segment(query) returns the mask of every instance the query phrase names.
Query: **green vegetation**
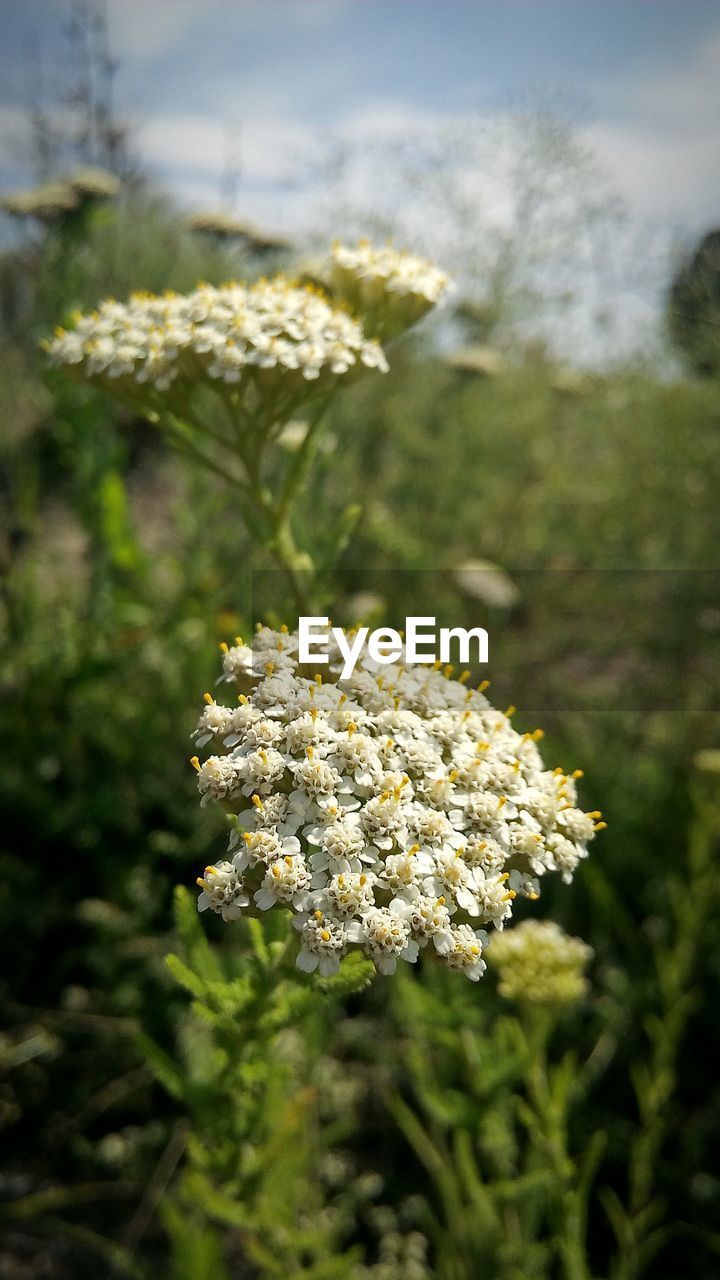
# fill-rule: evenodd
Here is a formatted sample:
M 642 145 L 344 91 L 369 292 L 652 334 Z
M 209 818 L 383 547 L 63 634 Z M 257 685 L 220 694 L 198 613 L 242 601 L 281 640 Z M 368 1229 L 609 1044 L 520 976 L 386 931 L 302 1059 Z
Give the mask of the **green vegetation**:
M 696 374 L 715 377 L 720 367 L 720 233 L 714 229 L 704 237 L 693 253 L 678 269 L 669 292 L 667 318 L 670 335 L 689 368 Z

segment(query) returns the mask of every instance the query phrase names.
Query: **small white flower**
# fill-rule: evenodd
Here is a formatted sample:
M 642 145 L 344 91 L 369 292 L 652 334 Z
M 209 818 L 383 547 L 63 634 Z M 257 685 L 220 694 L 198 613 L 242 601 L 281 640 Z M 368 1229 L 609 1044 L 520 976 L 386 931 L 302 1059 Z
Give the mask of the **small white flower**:
M 405 843 L 407 838 L 407 813 L 401 794 L 382 792 L 379 796 L 375 796 L 368 800 L 361 812 L 361 821 L 369 841 L 379 849 L 391 850 L 396 841 L 401 844 Z
M 547 836 L 546 845 L 553 859 L 554 865 L 561 873 L 563 880 L 568 883 L 572 880 L 572 876 L 580 860 L 587 857 L 587 848 L 584 843 L 572 841 L 556 831 Z
M 363 861 L 376 861 L 376 855 L 369 853 L 359 819 L 355 813 L 345 813 L 340 817 L 332 818 L 327 822 L 306 828 L 304 833 L 309 844 L 318 848 L 310 856 L 310 863 L 315 871 L 321 871 L 331 868 L 343 871 L 360 870 Z
M 272 748 L 261 747 L 235 759 L 236 765 L 243 779 L 243 794 L 248 795 L 255 793 L 262 795 L 270 792 L 273 784 L 282 778 L 286 767 L 284 755 Z
M 466 842 L 453 825 L 450 814 L 442 810 L 432 809 L 421 803 L 416 803 L 410 806 L 408 821 L 411 835 L 421 846 L 433 849 L 440 848 L 462 848 Z
M 560 811 L 557 816 L 557 823 L 562 833 L 567 835 L 570 840 L 577 842 L 585 842 L 590 840 L 594 837 L 595 825 L 593 817 L 576 808 L 569 807 Z
M 486 874 L 493 872 L 500 873 L 507 859 L 507 848 L 502 846 L 489 833 L 483 838 L 473 836 L 461 845 L 462 857 L 469 867 L 479 867 Z
M 310 878 L 304 858 L 299 854 L 287 854 L 270 863 L 260 888 L 254 895 L 254 901 L 261 910 L 266 910 L 277 903 L 290 904 L 298 911 L 305 911 L 312 902 L 308 890 Z
M 409 922 L 413 931 L 418 934 L 421 947 L 431 940 L 438 954 L 442 956 L 447 955 L 454 946 L 451 924 L 451 912 L 446 903 L 444 897 L 436 898 L 425 895 L 419 895 L 409 902 L 403 899 L 395 899 L 390 905 L 390 909 L 404 918 Z
M 230 922 L 240 918 L 250 901 L 237 870 L 231 863 L 224 861 L 214 866 L 206 866 L 204 876 L 196 880 L 202 890 L 198 899 L 198 911 L 203 911 L 209 909 L 221 915 L 225 922 Z
M 458 905 L 471 914 L 478 914 L 476 895 L 473 891 L 474 883 L 470 872 L 462 856 L 461 848 L 451 848 L 437 850 L 433 860 L 433 872 L 426 883 L 426 892 L 440 897 L 445 891 L 452 895 Z
M 261 718 L 254 723 L 248 726 L 244 736 L 244 741 L 247 746 L 252 746 L 258 749 L 272 747 L 276 747 L 282 743 L 283 733 L 283 728 L 278 722 L 265 718 Z
M 443 956 L 449 966 L 462 972 L 472 981 L 478 981 L 487 967 L 482 957 L 483 946 L 487 940 L 487 935 L 482 931 L 474 931 L 469 925 L 461 924 L 452 928 L 452 936 L 451 949 Z
M 300 788 L 317 801 L 322 798 L 334 798 L 341 787 L 342 778 L 337 770 L 323 760 L 313 756 L 304 759 L 293 767 L 293 774 L 296 787 Z
M 283 727 L 282 731 L 284 735 L 283 740 L 285 750 L 290 754 L 300 755 L 306 754 L 308 746 L 312 748 L 314 752 L 320 754 L 334 742 L 334 734 L 326 720 L 313 709 L 314 714 L 309 711 L 302 713 Z M 335 763 L 331 758 L 330 763 Z
M 312 972 L 317 969 L 322 977 L 330 976 L 338 971 L 341 957 L 345 952 L 347 945 L 346 929 L 342 923 L 327 916 L 323 912 L 318 910 L 308 917 L 298 916 L 294 922 L 295 927 L 301 929 L 301 947 L 296 960 L 296 967 L 305 972 Z
M 336 741 L 333 754 L 330 758 L 330 762 L 343 772 L 349 774 L 355 785 L 369 795 L 376 785 L 382 769 L 381 757 L 375 742 L 368 734 L 353 732 L 343 739 Z
M 289 798 L 280 792 L 263 797 L 253 796 L 252 803 L 253 807 L 243 810 L 237 815 L 238 821 L 244 829 L 249 831 L 260 830 L 277 830 L 278 834 L 293 834 L 300 822 L 293 822 L 290 812 Z
M 327 885 L 316 896 L 317 906 L 343 917 L 358 914 L 363 914 L 374 906 L 373 886 L 375 879 L 371 872 L 341 872 L 333 876 Z
M 281 838 L 270 829 L 243 833 L 244 848 L 232 858 L 232 862 L 239 873 L 248 868 L 262 864 L 267 866 L 279 858 L 293 857 L 301 853 L 300 841 L 295 837 L 289 836 Z
M 347 939 L 361 943 L 381 973 L 390 974 L 395 971 L 397 960 L 402 959 L 414 964 L 418 954 L 418 943 L 412 939 L 410 924 L 399 915 L 388 908 L 372 908 L 364 914 L 361 922 L 351 922 L 346 928 Z
M 539 897 L 540 891 L 539 879 L 535 876 L 532 876 L 513 868 L 509 873 L 508 885 L 510 890 L 519 895 L 535 900 Z
M 202 797 L 201 804 L 206 804 L 211 800 L 230 800 L 239 795 L 241 791 L 243 776 L 236 760 L 227 756 L 211 756 L 198 768 L 198 788 Z
M 421 882 L 424 877 L 432 874 L 435 865 L 433 859 L 416 845 L 404 852 L 386 855 L 378 874 L 381 882 L 394 894 L 403 893 L 410 897 L 418 895 Z
M 275 674 L 269 675 L 256 686 L 253 696 L 254 704 L 269 716 L 278 716 L 283 718 L 295 692 L 295 683 L 290 672 L 282 671 Z
M 480 917 L 483 922 L 491 923 L 502 930 L 504 922 L 510 918 L 512 913 L 512 904 L 517 892 L 509 887 L 509 872 L 499 876 L 487 875 L 481 867 L 473 867 L 470 873 L 470 882 L 473 900 L 472 908 L 468 913 L 473 917 Z
M 214 737 L 222 739 L 230 732 L 233 726 L 233 709 L 211 700 L 205 707 L 201 715 L 193 735 L 199 748 L 203 747 Z

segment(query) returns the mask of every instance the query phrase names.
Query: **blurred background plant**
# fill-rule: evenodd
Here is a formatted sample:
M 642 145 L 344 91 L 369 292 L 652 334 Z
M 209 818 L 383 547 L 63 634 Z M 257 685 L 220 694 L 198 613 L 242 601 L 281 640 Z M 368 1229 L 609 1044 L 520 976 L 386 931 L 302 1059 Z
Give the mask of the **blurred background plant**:
M 509 1004 L 490 970 L 477 992 L 431 968 L 349 993 L 330 983 L 322 1001 L 279 980 L 273 933 L 199 928 L 193 904 L 181 890 L 220 828 L 211 810 L 199 810 L 186 757 L 199 694 L 216 679 L 216 644 L 250 625 L 248 549 L 221 481 L 186 467 L 135 413 L 49 372 L 37 344 L 57 321 L 108 296 L 260 276 L 272 252 L 294 261 L 272 228 L 236 238 L 197 227 L 143 176 L 112 108 L 113 56 L 76 5 L 74 36 L 106 70 L 78 88 L 69 115 L 34 120 L 38 187 L 59 182 L 34 208 L 6 210 L 13 231 L 0 260 L 1 699 L 4 735 L 0 893 L 3 1033 L 0 1042 L 0 1276 L 169 1275 L 186 1280 L 287 1276 L 390 1280 L 673 1275 L 713 1276 L 719 1252 L 720 1183 L 710 1155 L 720 1127 L 720 1093 L 708 1067 L 719 1049 L 714 1010 L 720 962 L 716 865 L 720 830 L 717 689 L 685 659 L 689 628 L 718 639 L 720 606 L 708 606 L 699 571 L 717 568 L 720 468 L 712 274 L 688 261 L 668 289 L 669 322 L 689 372 L 642 366 L 584 372 L 558 365 L 519 300 L 520 330 L 477 321 L 478 299 L 493 296 L 499 266 L 459 308 L 459 341 L 475 344 L 475 359 L 449 359 L 427 330 L 404 340 L 386 378 L 358 383 L 333 410 L 315 482 L 298 516 L 299 540 L 336 525 L 350 493 L 364 496 L 361 520 L 343 559 L 341 610 L 384 613 L 372 569 L 444 567 L 437 613 L 474 598 L 478 563 L 499 573 L 511 619 L 525 644 L 525 602 L 508 592 L 523 569 L 686 570 L 682 603 L 658 621 L 668 682 L 682 663 L 681 710 L 553 712 L 544 719 L 554 756 L 583 766 L 611 825 L 603 847 L 570 888 L 546 898 L 551 915 L 593 948 L 587 995 L 568 1005 Z M 533 656 L 541 670 L 563 644 L 564 620 L 547 618 Z M 111 175 L 104 188 L 79 194 L 78 173 L 90 167 Z

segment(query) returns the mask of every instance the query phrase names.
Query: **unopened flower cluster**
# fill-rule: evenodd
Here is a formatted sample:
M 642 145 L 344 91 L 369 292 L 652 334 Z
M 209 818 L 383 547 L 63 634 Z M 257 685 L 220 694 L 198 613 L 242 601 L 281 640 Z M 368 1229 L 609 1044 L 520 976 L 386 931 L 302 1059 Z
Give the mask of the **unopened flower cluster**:
M 535 1004 L 568 1004 L 579 1000 L 585 993 L 588 986 L 584 971 L 593 955 L 592 949 L 580 939 L 568 935 L 553 921 L 526 920 L 500 937 L 494 938 L 489 953 L 492 966 L 499 970 L 499 994 L 517 1002 Z
M 334 295 L 346 301 L 353 313 L 361 317 L 366 331 L 382 337 L 390 337 L 413 324 L 442 299 L 450 287 L 449 277 L 431 262 L 412 254 L 398 251 L 390 245 L 376 247 L 366 240 L 361 240 L 356 246 L 347 246 L 337 243 L 333 246 L 331 288 Z
M 434 305 L 440 300 L 448 288 L 449 276 L 426 259 L 410 253 L 397 251 L 390 245 L 376 247 L 366 240 L 360 240 L 356 246 L 347 246 L 337 243 L 333 246 L 332 253 L 333 265 L 351 272 L 361 279 L 381 281 L 385 290 L 400 294 L 418 294 Z
M 304 382 L 314 384 L 363 366 L 387 370 L 387 362 L 379 342 L 366 338 L 358 322 L 311 287 L 297 286 L 280 276 L 248 286 L 234 282 L 219 287 L 203 284 L 187 295 L 135 293 L 126 304 L 106 299 L 94 313 L 76 315 L 73 329 L 58 329 L 46 346 L 54 364 L 73 367 L 83 378 L 98 380 L 121 395 L 124 388 L 136 394 L 145 387 L 165 393 L 175 381 L 204 379 L 221 384 L 238 384 L 280 373 L 301 390 Z
M 379 667 L 365 654 L 350 677 L 339 680 L 342 658 L 332 647 L 322 676 L 299 666 L 297 636 L 261 627 L 251 648 L 239 643 L 224 652 L 222 683 L 237 693 L 235 705 L 225 705 L 208 695 L 195 740 L 212 753 L 203 762 L 194 757 L 202 803 L 219 802 L 231 816 L 232 830 L 227 859 L 205 869 L 198 904 L 229 921 L 277 906 L 291 909 L 300 938 L 298 968 L 330 976 L 349 947 L 360 947 L 382 973 L 393 973 L 398 959 L 414 962 L 422 948 L 474 981 L 484 972 L 485 925 L 500 929 L 510 918 L 515 896 L 538 897 L 540 877 L 553 870 L 569 880 L 600 824 L 598 813 L 584 813 L 576 804 L 576 775 L 544 769 L 537 745 L 542 732 L 516 733 L 508 713 L 497 712 L 480 690 L 470 689 L 447 668 L 395 664 Z

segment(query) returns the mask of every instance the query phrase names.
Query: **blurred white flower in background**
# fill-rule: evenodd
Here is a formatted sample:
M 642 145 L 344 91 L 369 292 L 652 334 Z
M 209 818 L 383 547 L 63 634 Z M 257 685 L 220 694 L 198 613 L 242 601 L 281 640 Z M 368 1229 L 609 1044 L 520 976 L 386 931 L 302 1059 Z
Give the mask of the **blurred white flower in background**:
M 297 453 L 304 444 L 311 425 L 307 420 L 299 419 L 292 419 L 284 425 L 277 438 L 278 444 L 291 453 Z M 317 446 L 318 453 L 326 455 L 334 452 L 337 446 L 337 438 L 333 433 L 325 432 L 319 440 Z
M 491 347 L 479 345 L 473 345 L 460 348 L 446 357 L 447 365 L 459 372 L 479 376 L 492 377 L 502 372 L 505 367 L 505 362 L 501 353 Z
M 503 609 L 510 609 L 520 601 L 520 591 L 509 575 L 498 566 L 484 559 L 468 559 L 457 565 L 453 571 L 453 578 L 457 587 L 465 595 L 481 601 L 488 606 Z

